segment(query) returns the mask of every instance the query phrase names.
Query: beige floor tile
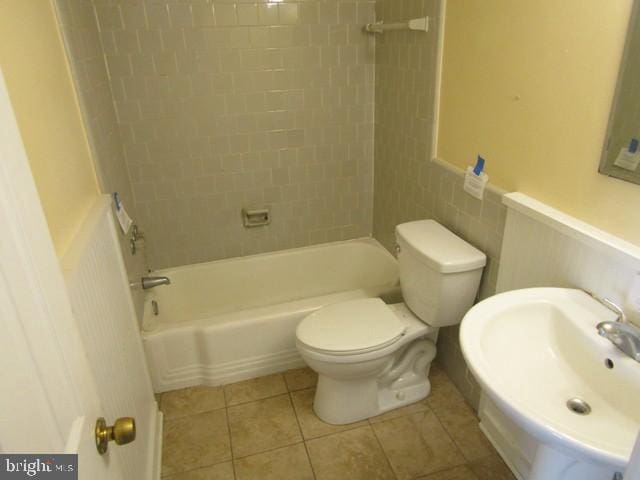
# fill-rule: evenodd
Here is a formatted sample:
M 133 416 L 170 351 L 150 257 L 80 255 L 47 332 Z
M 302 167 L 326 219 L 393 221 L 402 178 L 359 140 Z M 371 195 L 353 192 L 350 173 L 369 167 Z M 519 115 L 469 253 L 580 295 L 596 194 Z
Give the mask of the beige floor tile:
M 228 407 L 229 406 L 240 404 L 275 396 L 281 394 L 286 393 L 287 389 L 282 374 L 275 374 L 244 381 L 224 386 L 224 393 Z
M 430 410 L 427 404 L 426 399 L 407 405 L 403 407 L 392 410 L 385 413 L 369 419 L 370 423 L 377 423 L 399 417 L 422 412 Z
M 460 466 L 452 469 L 447 470 L 438 472 L 430 475 L 418 478 L 417 480 L 479 480 L 470 469 L 466 466 Z
M 394 480 L 394 475 L 388 464 L 371 427 L 367 425 L 356 429 L 307 441 L 307 445 L 311 462 L 317 480 Z
M 469 465 L 479 480 L 515 480 L 515 477 L 508 467 L 498 455 L 492 455 L 483 459 L 473 462 Z
M 176 418 L 210 411 L 225 407 L 224 393 L 222 387 L 202 387 L 198 386 L 174 391 L 166 392 L 161 395 L 160 408 L 166 419 Z
M 314 480 L 314 477 L 304 444 L 300 443 L 298 444 L 242 458 L 235 461 L 236 475 L 236 480 Z
M 288 394 L 235 406 L 228 408 L 229 423 L 231 434 L 233 453 L 236 458 L 262 452 L 267 450 L 294 444 L 302 441 L 302 437 L 290 399 Z
M 431 391 L 426 400 L 427 404 L 434 410 L 441 406 L 445 406 L 453 401 L 464 401 L 464 398 L 460 392 L 441 368 L 436 365 L 432 365 L 429 374 L 429 379 L 431 383 Z
M 429 411 L 401 417 L 372 425 L 375 432 L 399 480 L 410 479 L 420 475 L 425 475 L 463 464 L 464 458 L 442 427 L 433 413 Z
M 479 428 L 479 421 L 471 407 L 465 401 L 452 401 L 447 404 L 432 409 L 446 430 L 453 439 L 467 460 L 472 461 L 480 459 L 496 453 L 489 441 Z
M 234 480 L 234 470 L 231 461 L 188 472 L 180 473 L 164 477 L 162 477 L 162 480 Z
M 230 440 L 228 432 L 226 413 L 223 408 L 215 411 L 164 421 L 164 435 L 162 461 L 163 465 L 163 474 L 168 475 L 193 470 L 225 461 L 230 460 L 231 456 Z
M 305 439 L 310 439 L 356 428 L 367 424 L 367 420 L 346 425 L 333 425 L 326 423 L 319 419 L 313 411 L 313 401 L 315 393 L 315 389 L 309 389 L 290 393 L 291 395 L 302 433 Z
M 291 370 L 284 373 L 284 377 L 287 387 L 290 392 L 304 389 L 317 386 L 317 373 L 307 367 L 297 369 Z

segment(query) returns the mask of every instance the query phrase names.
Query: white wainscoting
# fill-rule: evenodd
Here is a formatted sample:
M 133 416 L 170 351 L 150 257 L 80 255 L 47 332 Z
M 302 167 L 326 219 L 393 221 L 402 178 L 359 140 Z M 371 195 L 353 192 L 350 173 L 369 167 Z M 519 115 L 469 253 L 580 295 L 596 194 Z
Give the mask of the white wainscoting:
M 622 307 L 629 318 L 637 323 L 640 319 L 640 248 L 520 193 L 511 193 L 503 196 L 503 203 L 508 207 L 497 281 L 497 293 L 524 288 L 549 286 L 555 287 L 581 288 L 610 299 Z M 483 394 L 479 411 L 481 427 L 520 480 L 528 478 L 531 463 L 537 448 L 537 442 L 507 417 Z
M 508 209 L 497 283 L 497 292 L 532 287 L 547 286 L 581 288 L 610 299 L 620 305 L 632 320 L 640 322 L 640 248 L 610 234 L 552 208 L 521 193 L 512 193 L 504 196 L 503 201 Z
M 110 455 L 120 456 L 126 479 L 160 479 L 159 436 L 162 430 L 162 416 L 158 410 L 153 393 L 134 308 L 129 291 L 129 285 L 111 210 L 109 196 L 101 196 L 92 208 L 61 262 L 73 311 L 87 354 L 87 360 L 96 382 L 106 420 L 112 424 L 116 418 L 130 416 L 136 419 L 137 435 L 134 443 L 122 447 L 110 446 Z

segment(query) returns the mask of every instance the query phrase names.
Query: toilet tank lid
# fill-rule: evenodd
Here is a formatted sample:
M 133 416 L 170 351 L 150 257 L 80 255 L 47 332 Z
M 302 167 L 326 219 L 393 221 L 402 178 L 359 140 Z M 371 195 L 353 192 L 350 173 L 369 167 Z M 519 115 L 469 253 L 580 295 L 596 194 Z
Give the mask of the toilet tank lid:
M 396 237 L 401 247 L 408 247 L 421 257 L 432 268 L 443 273 L 453 273 L 473 270 L 486 266 L 486 255 L 435 221 L 431 220 L 420 220 L 396 225 Z

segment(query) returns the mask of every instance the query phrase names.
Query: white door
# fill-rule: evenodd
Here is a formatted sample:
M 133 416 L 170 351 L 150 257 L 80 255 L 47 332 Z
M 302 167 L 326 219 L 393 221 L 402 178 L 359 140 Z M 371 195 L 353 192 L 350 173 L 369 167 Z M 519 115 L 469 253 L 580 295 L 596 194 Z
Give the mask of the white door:
M 79 478 L 90 480 L 149 480 L 159 478 L 159 439 L 161 424 L 151 389 L 139 335 L 136 330 L 130 298 L 126 293 L 126 279 L 120 270 L 123 283 L 116 287 L 119 274 L 106 275 L 110 282 L 104 286 L 100 277 L 83 293 L 73 292 L 73 285 L 83 273 L 81 258 L 65 259 L 68 288 L 58 259 L 55 253 L 11 107 L 4 81 L 0 71 L 0 226 L 0 406 L 0 451 L 20 453 L 77 453 L 79 457 Z M 111 443 L 107 454 L 101 455 L 96 451 L 94 430 L 97 417 L 106 417 L 110 424 L 119 416 L 134 416 L 141 427 L 134 443 L 118 447 Z M 104 315 L 90 316 L 103 309 L 104 291 L 121 296 L 112 303 L 116 306 Z M 118 328 L 130 336 L 117 345 L 98 346 L 118 337 Z M 91 340 L 85 332 L 101 332 L 110 330 L 109 339 L 97 334 Z M 123 318 L 109 317 L 114 312 L 119 313 Z M 112 222 L 106 228 L 113 230 Z

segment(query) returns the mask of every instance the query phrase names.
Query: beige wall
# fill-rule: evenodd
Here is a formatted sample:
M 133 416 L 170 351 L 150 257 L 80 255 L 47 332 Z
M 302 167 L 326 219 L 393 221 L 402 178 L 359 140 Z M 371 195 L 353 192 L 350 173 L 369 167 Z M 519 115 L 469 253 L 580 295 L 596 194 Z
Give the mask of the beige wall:
M 448 2 L 447 8 L 438 157 L 460 167 L 473 163 L 478 152 L 485 156 L 492 183 L 509 190 L 517 190 L 640 245 L 640 210 L 635 207 L 640 201 L 640 187 L 597 174 L 598 165 L 625 36 L 631 0 L 542 0 L 529 2 L 508 0 L 457 0 Z
M 67 65 L 52 6 L 48 1 L 3 0 L 0 4 L 0 66 L 3 71 L 20 130 L 56 249 L 59 255 L 63 253 L 98 193 L 97 185 L 89 151 Z

